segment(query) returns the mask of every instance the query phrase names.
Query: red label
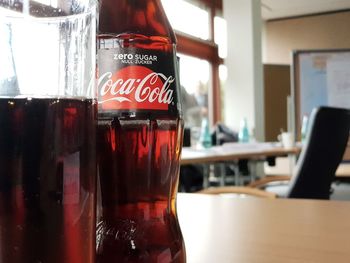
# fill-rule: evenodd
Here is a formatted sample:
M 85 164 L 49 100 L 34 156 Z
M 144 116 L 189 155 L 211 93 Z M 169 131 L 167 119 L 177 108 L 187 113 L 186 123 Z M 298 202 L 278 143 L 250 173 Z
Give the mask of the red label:
M 169 106 L 174 100 L 174 91 L 170 86 L 175 80 L 174 76 L 165 76 L 164 74 L 155 72 L 145 66 L 131 65 L 123 68 L 113 74 L 112 72 L 106 72 L 101 74 L 98 81 L 99 93 L 99 101 L 100 107 L 104 110 L 116 110 L 139 109 L 168 110 Z

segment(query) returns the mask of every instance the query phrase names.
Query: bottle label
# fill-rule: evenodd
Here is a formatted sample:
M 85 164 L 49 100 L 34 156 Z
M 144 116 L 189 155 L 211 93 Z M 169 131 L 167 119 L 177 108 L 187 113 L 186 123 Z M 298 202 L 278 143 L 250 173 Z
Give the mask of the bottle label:
M 100 49 L 98 55 L 98 96 L 99 110 L 105 111 L 116 110 L 153 110 L 168 111 L 174 108 L 176 109 L 178 101 L 176 91 L 177 84 L 176 83 L 174 54 L 157 51 L 149 51 L 132 48 L 112 48 L 110 49 Z

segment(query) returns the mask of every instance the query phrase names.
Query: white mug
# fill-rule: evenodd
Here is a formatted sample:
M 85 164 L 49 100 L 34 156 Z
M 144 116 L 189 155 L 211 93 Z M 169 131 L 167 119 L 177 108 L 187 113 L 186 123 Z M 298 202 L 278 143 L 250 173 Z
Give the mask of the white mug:
M 292 133 L 290 132 L 283 132 L 278 136 L 278 140 L 281 141 L 283 147 L 287 149 L 289 149 L 294 147 L 294 137 Z

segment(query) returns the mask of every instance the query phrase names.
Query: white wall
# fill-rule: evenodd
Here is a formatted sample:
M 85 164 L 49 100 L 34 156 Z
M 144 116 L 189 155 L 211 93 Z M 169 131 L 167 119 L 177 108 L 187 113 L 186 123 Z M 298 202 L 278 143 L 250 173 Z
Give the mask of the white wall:
M 262 26 L 261 11 L 260 0 L 223 0 L 224 17 L 227 21 L 228 29 L 228 55 L 225 61 L 228 71 L 228 77 L 225 88 L 225 123 L 236 130 L 239 129 L 240 120 L 246 116 L 250 129 L 254 131 L 256 139 L 260 140 L 264 140 L 264 108 L 263 85 L 262 50 L 261 30 Z

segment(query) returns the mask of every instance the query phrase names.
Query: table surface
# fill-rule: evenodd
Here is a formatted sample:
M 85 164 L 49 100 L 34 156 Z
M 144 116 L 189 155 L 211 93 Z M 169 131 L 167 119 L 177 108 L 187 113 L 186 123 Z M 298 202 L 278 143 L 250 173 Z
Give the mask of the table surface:
M 241 159 L 257 159 L 269 157 L 285 156 L 289 154 L 296 154 L 300 152 L 301 148 L 299 145 L 290 149 L 286 149 L 282 147 L 279 143 L 228 143 L 221 146 L 215 146 L 205 149 L 196 149 L 189 147 L 183 147 L 182 151 L 181 160 L 181 164 L 193 164 L 215 162 L 229 161 Z
M 241 198 L 226 196 L 218 196 L 195 194 L 178 194 L 177 202 L 179 219 L 185 242 L 187 257 L 187 263 L 211 263 L 215 262 L 226 263 L 238 262 L 243 263 L 299 263 L 308 262 L 327 263 L 334 262 L 341 263 L 350 262 L 350 202 L 334 201 L 279 199 L 273 200 L 261 198 Z

